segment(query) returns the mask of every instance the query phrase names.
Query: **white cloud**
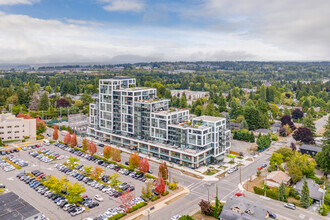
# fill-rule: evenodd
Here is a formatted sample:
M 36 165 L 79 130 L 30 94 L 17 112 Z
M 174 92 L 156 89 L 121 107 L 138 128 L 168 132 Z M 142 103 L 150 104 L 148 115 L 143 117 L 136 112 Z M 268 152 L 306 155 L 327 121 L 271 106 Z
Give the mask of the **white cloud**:
M 141 0 L 101 0 L 99 1 L 106 4 L 102 7 L 106 10 L 109 11 L 124 11 L 139 12 L 143 10 L 145 6 L 144 2 Z
M 204 0 L 202 4 L 197 8 L 190 9 L 181 13 L 186 18 L 190 18 L 210 20 L 219 24 L 209 26 L 213 31 L 224 32 L 222 31 L 239 32 L 242 38 L 255 39 L 261 42 L 273 45 L 283 50 L 290 51 L 300 54 L 307 59 L 330 59 L 330 28 L 330 15 L 329 11 L 330 5 L 330 1 L 326 0 L 288 0 L 284 1 L 244 0 Z
M 0 5 L 11 5 L 24 4 L 31 5 L 35 3 L 40 2 L 40 0 L 0 0 Z
M 25 63 L 29 64 L 44 63 L 71 63 L 84 62 L 93 63 L 97 62 L 110 63 L 152 61 L 176 61 L 180 60 L 195 61 L 244 60 L 296 60 L 307 59 L 303 54 L 292 51 L 284 50 L 276 46 L 253 39 L 243 38 L 232 33 L 227 32 L 219 34 L 219 32 L 196 29 L 168 28 L 139 26 L 128 29 L 118 25 L 94 26 L 90 21 L 68 20 L 64 22 L 57 20 L 49 20 L 33 18 L 25 15 L 20 15 L 0 13 L 0 63 Z

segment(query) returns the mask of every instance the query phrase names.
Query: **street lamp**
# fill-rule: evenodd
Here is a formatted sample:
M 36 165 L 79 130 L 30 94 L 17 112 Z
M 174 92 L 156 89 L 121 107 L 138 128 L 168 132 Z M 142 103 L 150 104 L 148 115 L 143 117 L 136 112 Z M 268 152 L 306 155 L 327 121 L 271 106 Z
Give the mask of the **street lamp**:
M 215 183 L 211 184 L 204 184 L 204 187 L 207 189 L 208 193 L 208 203 L 209 201 L 209 188 L 213 186 L 214 184 Z

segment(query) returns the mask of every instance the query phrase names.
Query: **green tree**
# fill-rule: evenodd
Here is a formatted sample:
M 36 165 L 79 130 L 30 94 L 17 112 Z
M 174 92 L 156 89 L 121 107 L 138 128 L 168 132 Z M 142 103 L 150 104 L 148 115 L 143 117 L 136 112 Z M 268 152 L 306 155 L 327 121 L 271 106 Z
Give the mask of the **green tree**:
M 87 105 L 93 102 L 93 98 L 91 97 L 92 96 L 86 93 L 83 93 L 80 100 L 82 101 L 84 105 Z
M 78 164 L 76 163 L 80 161 L 80 159 L 70 156 L 68 159 L 68 166 L 72 169 Z
M 279 154 L 280 153 L 273 152 L 273 153 L 270 159 L 270 164 L 273 165 L 277 164 L 277 166 L 280 166 L 283 162 L 283 155 Z
M 216 100 L 216 104 L 220 107 L 218 107 L 220 112 L 226 111 L 227 109 L 227 105 L 226 100 L 222 94 L 218 95 L 220 96 L 217 96 Z
M 316 129 L 315 126 L 315 122 L 314 124 L 313 119 L 309 114 L 308 116 L 304 118 L 302 122 L 303 126 L 309 129 L 313 134 L 315 136 Z
M 181 98 L 180 99 L 180 107 L 183 108 L 187 108 L 188 105 L 187 104 L 186 94 L 184 93 L 183 93 Z
M 279 109 L 277 105 L 275 104 L 271 104 L 270 107 L 270 109 L 272 113 L 272 117 L 275 118 L 278 116 Z
M 330 173 L 330 159 L 329 161 L 330 155 L 330 117 L 329 115 L 327 124 L 325 127 L 325 131 L 323 135 L 322 148 L 322 150 L 321 151 L 317 153 L 316 158 L 315 158 L 317 163 L 321 169 L 328 173 Z
M 47 111 L 49 107 L 49 102 L 48 93 L 46 92 L 44 92 L 41 97 L 39 105 L 39 110 L 43 111 Z
M 38 122 L 37 125 L 36 130 L 37 128 L 37 135 L 39 135 L 45 132 L 46 130 L 46 125 L 42 122 Z
M 118 173 L 114 173 L 111 177 L 110 175 L 110 182 L 112 183 L 109 183 L 113 186 L 118 186 L 119 183 L 120 185 L 121 181 L 119 179 L 120 175 Z
M 90 174 L 93 168 L 92 166 L 84 166 L 84 171 L 86 174 Z
M 238 115 L 239 103 L 234 99 L 232 99 L 230 103 L 230 109 L 231 107 L 230 111 L 229 116 L 230 114 L 230 118 L 235 119 L 236 119 Z
M 271 144 L 271 140 L 269 136 L 270 135 L 262 135 L 258 137 L 257 141 L 258 149 L 261 150 L 267 147 Z
M 69 184 L 67 188 L 68 195 L 65 196 L 65 197 L 68 201 L 68 203 L 76 203 L 82 201 L 81 193 L 87 192 L 86 191 L 84 184 L 75 183 L 73 184 Z
M 260 118 L 259 111 L 254 107 L 245 107 L 244 110 L 244 117 L 247 123 L 250 130 L 254 130 L 258 128 L 259 128 L 259 122 Z
M 241 122 L 241 124 L 240 128 L 243 129 L 247 129 L 248 130 L 249 129 L 248 124 L 245 119 Z
M 259 113 L 266 114 L 267 114 L 268 110 L 268 106 L 267 103 L 259 99 L 256 104 L 256 108 L 261 112 Z
M 88 145 L 88 141 L 85 137 L 82 142 L 82 148 L 84 152 L 87 151 Z
M 0 146 L 3 146 L 2 138 L 0 136 Z
M 310 204 L 309 190 L 308 185 L 306 179 L 306 177 L 304 177 L 303 187 L 302 188 L 300 202 L 301 206 L 305 208 L 308 208 Z
M 260 90 L 260 97 L 262 101 L 266 102 L 267 100 L 266 89 L 265 85 L 261 85 Z
M 280 201 L 287 202 L 286 189 L 285 184 L 282 182 L 280 185 L 279 189 L 278 190 L 278 200 Z

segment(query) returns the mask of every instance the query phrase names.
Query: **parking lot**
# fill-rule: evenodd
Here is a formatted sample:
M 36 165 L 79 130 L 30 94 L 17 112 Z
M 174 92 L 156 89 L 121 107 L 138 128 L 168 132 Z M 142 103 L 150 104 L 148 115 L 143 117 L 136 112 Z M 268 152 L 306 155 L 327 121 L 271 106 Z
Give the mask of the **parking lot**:
M 134 189 L 133 193 L 135 198 L 140 196 L 142 187 L 145 186 L 145 179 L 142 177 L 133 178 L 126 173 L 125 170 L 116 169 L 113 165 L 101 163 L 96 160 L 89 160 L 86 155 L 77 156 L 81 153 L 76 152 L 76 155 L 66 150 L 51 144 L 50 146 L 43 146 L 37 149 L 22 150 L 22 151 L 12 153 L 15 157 L 28 162 L 28 166 L 23 167 L 19 170 L 14 170 L 7 172 L 0 170 L 2 178 L 1 179 L 8 189 L 16 193 L 32 205 L 37 208 L 49 218 L 54 219 L 64 219 L 68 217 L 75 219 L 83 219 L 89 217 L 94 218 L 108 211 L 116 212 L 115 208 L 118 208 L 121 204 L 119 199 L 120 195 L 116 196 L 116 192 L 106 187 L 85 178 L 86 182 L 76 177 L 80 176 L 78 170 L 72 170 L 69 172 L 62 172 L 59 168 L 63 162 L 67 161 L 70 156 L 73 156 L 81 160 L 77 162 L 81 167 L 86 166 L 100 167 L 104 169 L 103 175 L 112 176 L 115 172 L 120 175 L 119 180 L 123 183 L 127 183 L 120 186 L 125 190 L 130 189 Z M 23 172 L 30 173 L 35 170 L 38 170 L 44 173 L 61 179 L 64 175 L 72 184 L 77 182 L 85 185 L 86 192 L 82 194 L 94 199 L 95 195 L 102 197 L 103 201 L 98 201 L 99 205 L 90 209 L 85 209 L 87 211 L 73 217 L 67 212 L 57 205 L 50 199 L 32 189 L 29 185 L 19 180 L 16 175 Z M 55 160 L 48 160 L 51 156 Z M 64 157 L 60 160 L 55 158 Z M 45 153 L 36 153 L 39 151 Z M 35 157 L 31 154 L 37 154 Z

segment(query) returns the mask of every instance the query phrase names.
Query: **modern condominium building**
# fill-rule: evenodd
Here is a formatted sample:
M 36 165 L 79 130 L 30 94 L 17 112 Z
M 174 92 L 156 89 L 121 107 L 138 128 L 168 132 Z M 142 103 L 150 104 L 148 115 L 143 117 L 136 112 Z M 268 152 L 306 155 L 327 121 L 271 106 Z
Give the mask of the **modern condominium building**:
M 128 77 L 116 77 L 112 79 L 104 79 L 99 81 L 99 94 L 94 103 L 90 105 L 90 125 L 88 129 L 88 134 L 93 137 L 100 139 L 119 146 L 134 150 L 165 160 L 193 168 L 197 168 L 203 164 L 209 164 L 217 160 L 221 160 L 230 147 L 230 129 L 226 124 L 226 119 L 221 117 L 203 116 L 190 118 L 189 110 L 183 109 L 169 108 L 169 99 L 157 99 L 157 92 L 155 88 L 136 87 L 136 83 L 135 79 Z

